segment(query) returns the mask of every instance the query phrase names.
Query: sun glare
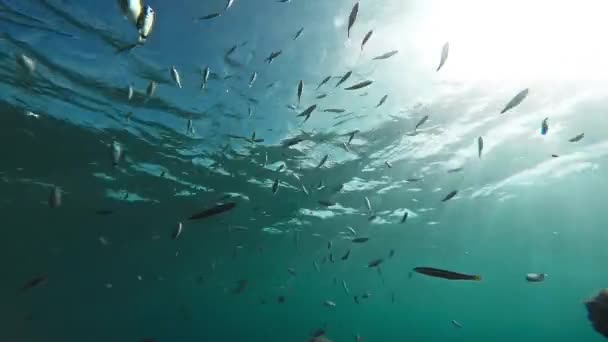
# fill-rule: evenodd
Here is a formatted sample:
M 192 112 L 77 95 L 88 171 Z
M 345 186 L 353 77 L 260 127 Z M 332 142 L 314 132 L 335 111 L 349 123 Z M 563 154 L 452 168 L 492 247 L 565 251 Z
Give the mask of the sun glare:
M 429 67 L 438 65 L 441 47 L 447 40 L 450 44 L 449 58 L 442 72 L 443 78 L 455 80 L 508 81 L 593 81 L 608 82 L 608 45 L 606 41 L 608 22 L 605 17 L 608 12 L 608 1 L 594 0 L 564 1 L 540 0 L 464 0 L 454 1 L 431 2 L 432 6 L 428 7 L 424 19 L 420 20 L 414 43 L 418 51 L 423 51 L 421 58 L 429 61 Z

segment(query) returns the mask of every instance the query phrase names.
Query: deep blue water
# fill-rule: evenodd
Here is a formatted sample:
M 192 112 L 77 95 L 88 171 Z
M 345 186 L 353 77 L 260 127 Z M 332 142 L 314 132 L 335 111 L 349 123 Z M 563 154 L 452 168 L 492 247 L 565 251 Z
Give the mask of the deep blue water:
M 346 30 L 354 0 L 293 0 L 285 4 L 271 0 L 237 0 L 223 13 L 226 1 L 148 0 L 156 15 L 153 30 L 144 45 L 118 52 L 138 40 L 136 25 L 124 18 L 116 1 L 1 0 L 0 9 L 0 215 L 2 219 L 0 341 L 308 341 L 319 327 L 332 342 L 336 341 L 408 341 L 602 341 L 590 325 L 584 303 L 608 284 L 604 261 L 608 258 L 605 204 L 607 199 L 606 80 L 602 61 L 608 59 L 600 41 L 576 44 L 580 39 L 557 30 L 570 14 L 581 21 L 576 26 L 590 38 L 606 27 L 593 13 L 598 3 L 557 5 L 541 21 L 535 4 L 468 1 L 458 4 L 441 1 L 362 0 L 349 39 Z M 412 269 L 423 265 L 482 277 L 482 281 L 454 281 L 417 274 Z M 231 202 L 236 208 L 208 218 L 188 220 L 195 213 Z M 530 89 L 526 97 L 502 115 L 501 111 L 522 89 Z M 544 282 L 526 282 L 526 273 L 548 273 Z M 184 87 L 178 89 L 169 72 L 175 65 Z M 445 64 L 437 71 L 445 42 L 450 44 Z M 364 89 L 344 90 L 367 79 L 374 82 Z M 51 192 L 61 191 L 61 203 L 48 204 Z M 205 67 L 212 71 L 205 89 L 201 89 Z M 155 94 L 146 96 L 146 88 L 152 80 L 157 83 Z M 308 121 L 297 115 L 317 104 Z M 276 50 L 282 52 L 270 65 L 263 60 Z M 300 80 L 305 84 L 299 107 L 296 90 Z M 32 71 L 20 64 L 24 57 L 36 65 Z M 374 32 L 362 50 L 361 41 L 370 29 Z M 541 135 L 542 119 L 548 118 L 548 132 Z M 217 12 L 223 15 L 203 21 L 196 19 Z M 399 51 L 388 59 L 373 59 L 391 51 Z M 180 221 L 184 227 L 177 239 L 172 238 Z M 339 87 L 337 83 L 349 70 L 353 74 Z M 514 25 L 503 29 L 502 14 Z M 113 146 L 120 146 L 121 158 L 115 159 Z M 355 234 L 370 241 L 353 243 Z M 367 265 L 382 258 L 379 269 Z M 38 278 L 41 282 L 28 289 L 27 283 Z M 326 76 L 332 79 L 316 90 Z M 285 141 L 302 140 L 289 147 Z M 252 72 L 258 77 L 249 87 Z

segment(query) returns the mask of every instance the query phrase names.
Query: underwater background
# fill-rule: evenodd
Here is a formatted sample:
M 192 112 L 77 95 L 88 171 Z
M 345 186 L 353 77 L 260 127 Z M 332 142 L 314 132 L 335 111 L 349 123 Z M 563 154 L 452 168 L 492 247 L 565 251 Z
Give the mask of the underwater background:
M 117 1 L 75 0 L 1 0 L 0 5 L 0 209 L 1 224 L 0 341 L 462 341 L 603 340 L 588 321 L 584 303 L 608 284 L 607 160 L 608 51 L 603 41 L 608 24 L 602 15 L 608 7 L 600 1 L 450 1 L 360 0 L 355 21 L 351 20 L 355 0 L 244 0 L 172 1 L 148 0 L 155 13 L 154 27 L 145 42 L 128 50 L 138 39 L 138 24 L 125 18 Z M 414 272 L 414 267 L 429 267 L 480 276 L 482 281 L 451 281 Z M 189 218 L 229 202 L 233 209 L 195 220 Z M 527 273 L 547 273 L 543 282 L 526 282 Z M 181 89 L 172 77 L 171 66 L 179 72 Z M 374 82 L 359 89 L 345 90 L 367 80 Z M 146 92 L 152 80 L 157 85 L 153 95 Z M 270 64 L 264 60 L 280 51 Z

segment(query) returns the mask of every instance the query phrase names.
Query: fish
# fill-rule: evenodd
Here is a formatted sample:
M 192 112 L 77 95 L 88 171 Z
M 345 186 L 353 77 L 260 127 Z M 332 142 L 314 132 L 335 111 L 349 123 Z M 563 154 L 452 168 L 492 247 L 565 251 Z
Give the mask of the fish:
M 201 89 L 206 89 L 207 87 L 210 74 L 210 69 L 208 66 L 204 68 L 203 75 L 203 81 L 201 87 Z
M 357 234 L 354 228 L 349 226 L 346 226 L 347 229 L 351 232 L 353 236 L 356 236 Z
M 327 248 L 328 250 L 332 248 L 332 242 L 330 239 L 327 244 Z
M 227 202 L 225 203 L 220 203 L 213 207 L 204 210 L 194 214 L 189 217 L 188 220 L 195 220 L 208 218 L 231 210 L 236 207 L 236 202 Z
M 345 109 L 337 109 L 329 108 L 331 109 L 327 109 L 323 110 L 323 112 L 338 113 L 342 113 L 346 111 Z
M 385 165 L 389 168 L 392 168 L 393 167 L 391 163 L 389 161 L 385 161 Z
M 368 268 L 372 268 L 377 267 L 382 263 L 383 263 L 384 259 L 380 258 L 379 259 L 375 259 L 370 261 L 367 266 Z
M 275 194 L 277 193 L 279 186 L 279 181 L 280 180 L 276 179 L 273 184 L 272 187 L 272 193 Z
M 463 167 L 459 167 L 455 168 L 449 169 L 448 168 L 447 173 L 454 173 L 459 172 L 463 170 Z
M 409 214 L 409 212 L 405 211 L 407 212 L 403 213 L 403 217 L 401 219 L 401 223 L 405 223 L 406 220 L 407 222 L 407 217 Z
M 313 261 L 313 266 L 317 272 L 320 272 L 320 267 L 317 261 Z
M 582 133 L 568 140 L 570 142 L 577 142 L 583 139 L 584 137 L 584 133 Z
M 342 280 L 342 285 L 344 290 L 347 295 L 351 292 L 350 291 L 345 280 Z
M 218 12 L 213 12 L 215 13 L 211 13 L 202 17 L 199 17 L 199 20 L 209 20 L 220 16 L 222 14 Z M 235 47 L 236 49 L 236 46 Z
M 271 52 L 271 54 L 264 60 L 269 64 L 271 64 L 274 60 L 275 59 L 282 54 L 282 50 L 278 50 L 280 51 Z
M 20 54 L 16 56 L 16 63 L 29 75 L 33 74 L 35 71 L 36 67 L 36 63 L 33 59 L 28 56 L 24 54 Z
M 349 249 L 341 258 L 341 260 L 345 261 L 349 258 L 351 250 Z
M 126 18 L 132 22 L 136 23 L 142 11 L 143 6 L 142 5 L 141 0 L 119 0 L 120 9 L 124 16 Z
M 354 297 L 353 295 L 353 299 L 356 304 L 359 304 L 359 298 L 356 294 Z
M 293 276 L 296 276 L 296 270 L 293 268 L 287 268 L 288 273 Z
M 154 10 L 149 6 L 145 6 L 143 11 L 138 18 L 136 27 L 137 27 L 139 34 L 139 43 L 143 43 L 146 41 L 152 30 L 154 22 L 155 14 Z
M 303 27 L 299 29 L 296 33 L 293 39 L 293 41 L 297 40 L 302 34 L 304 30 L 304 27 Z
M 389 258 L 392 258 L 395 254 L 395 250 L 393 249 L 392 248 L 389 252 Z
M 451 322 L 454 326 L 458 328 L 462 328 L 462 325 L 457 321 L 456 320 L 452 320 Z
M 306 140 L 300 137 L 296 137 L 292 138 L 286 139 L 281 142 L 282 147 L 287 148 L 298 144 L 301 142 L 305 141 Z
M 55 185 L 52 189 L 48 199 L 48 204 L 50 208 L 57 208 L 61 206 L 62 204 L 62 194 L 63 192 L 61 188 Z
M 183 226 L 181 222 L 180 221 L 177 225 L 175 230 L 172 235 L 172 239 L 175 240 L 181 235 Z
M 359 9 L 359 2 L 356 2 L 351 11 L 349 17 L 347 31 L 347 38 L 350 38 L 350 33 L 352 28 L 356 21 Z
M 527 273 L 525 279 L 529 282 L 540 282 L 544 281 L 544 280 L 547 275 L 548 274 L 542 273 Z
M 127 96 L 128 101 L 132 101 L 131 100 L 133 97 L 134 93 L 134 89 L 132 84 L 131 83 L 128 87 L 128 98 Z
M 364 199 L 365 204 L 368 211 L 370 214 L 372 211 L 372 209 L 371 204 L 367 196 L 365 196 Z
M 560 156 L 556 154 L 554 154 L 550 155 L 554 158 L 558 158 Z
M 298 83 L 297 92 L 298 105 L 296 106 L 298 107 L 300 106 L 301 98 L 303 91 L 303 82 L 301 79 Z
M 356 130 L 351 132 L 350 131 L 349 137 L 349 141 L 348 139 L 347 145 L 351 145 L 350 144 L 354 138 L 355 134 L 356 134 L 360 131 Z
M 225 12 L 227 10 L 233 5 L 234 1 L 235 0 L 227 0 L 227 3 L 224 9 Z
M 397 54 L 398 52 L 398 50 L 394 50 L 387 52 L 383 54 L 373 58 L 373 60 L 382 60 L 387 59 Z
M 328 76 L 324 78 L 319 84 L 315 90 L 318 90 L 324 85 L 331 79 L 331 76 Z
M 151 80 L 148 85 L 147 89 L 146 90 L 146 95 L 147 99 L 151 98 L 154 94 L 157 86 L 157 84 L 155 81 Z
M 478 137 L 478 157 L 481 159 L 483 149 L 484 145 L 483 139 L 480 135 L 480 137 Z
M 316 104 L 312 105 L 296 116 L 301 117 L 305 117 L 304 123 L 305 122 L 310 118 L 310 117 L 312 113 L 317 107 L 317 105 Z
M 522 103 L 523 100 L 527 97 L 529 93 L 528 87 L 517 94 L 508 102 L 500 113 L 501 114 L 503 114 Z
M 357 237 L 350 240 L 354 243 L 364 243 L 368 241 L 369 241 L 369 237 Z
M 471 275 L 454 272 L 430 267 L 417 267 L 413 269 L 414 272 L 426 275 L 431 277 L 435 277 L 440 278 L 451 280 L 464 280 L 481 281 L 481 277 L 478 275 Z
M 436 70 L 437 73 L 444 65 L 448 57 L 449 51 L 449 42 L 447 42 L 443 45 L 441 53 L 441 57 L 439 65 Z
M 21 290 L 23 291 L 30 290 L 30 289 L 44 285 L 48 282 L 48 276 L 46 275 L 41 275 L 33 278 L 28 281 L 22 286 Z
M 318 200 L 318 203 L 323 206 L 326 207 L 331 207 L 336 205 L 336 203 L 328 200 Z
M 355 90 L 367 87 L 373 83 L 373 81 L 369 80 L 365 80 L 367 81 L 363 81 L 349 87 L 343 89 L 348 90 Z
M 187 121 L 186 134 L 189 135 L 194 135 L 193 119 L 188 119 Z
M 343 142 L 342 145 L 343 143 L 343 148 L 344 148 L 346 152 L 350 152 L 350 151 L 346 143 Z
M 328 307 L 336 307 L 336 303 L 332 301 L 328 300 L 327 299 L 324 303 L 325 306 Z
M 170 70 L 172 79 L 180 89 L 182 88 L 181 79 L 178 71 L 175 66 L 172 66 Z
M 112 158 L 112 162 L 114 167 L 118 166 L 119 163 L 122 158 L 123 154 L 123 151 L 121 146 L 118 142 L 114 140 L 111 145 Z
M 225 57 L 227 58 L 235 52 L 237 48 L 237 45 L 234 45 L 226 52 Z
M 257 72 L 254 71 L 251 76 L 249 82 L 249 87 L 251 88 L 256 80 L 257 78 Z
M 374 31 L 372 30 L 371 30 L 367 32 L 362 41 L 360 48 L 361 52 L 363 51 L 364 47 L 369 40 L 372 36 Z
M 305 193 L 308 197 L 309 193 L 305 186 L 302 184 L 301 187 L 304 193 Z
M 335 87 L 337 88 L 339 86 L 347 80 L 352 75 L 352 71 L 349 71 L 345 73 L 338 82 Z
M 327 162 L 328 158 L 328 154 L 326 154 L 322 159 L 319 164 L 318 164 L 316 168 L 318 169 L 320 168 Z
M 384 95 L 376 106 L 376 108 L 378 108 L 382 106 L 386 101 L 388 98 L 388 94 L 386 95 Z
M 541 126 L 541 135 L 546 135 L 548 132 L 549 127 L 548 126 L 548 118 L 546 118 L 542 121 Z
M 407 181 L 405 182 L 417 182 L 423 179 L 421 178 L 409 178 L 405 180 Z
M 282 165 L 279 165 L 275 171 L 276 173 L 277 171 L 277 173 L 282 171 L 285 167 L 285 164 L 280 164 Z
M 334 253 L 330 253 L 329 256 L 329 261 L 332 263 L 334 263 L 333 254 Z
M 429 119 L 429 115 L 425 115 L 425 116 L 421 118 L 415 126 L 415 129 L 413 130 L 416 130 L 424 124 Z
M 445 202 L 451 199 L 456 196 L 456 194 L 459 192 L 456 190 L 454 190 L 452 191 L 445 196 L 445 197 L 440 201 Z

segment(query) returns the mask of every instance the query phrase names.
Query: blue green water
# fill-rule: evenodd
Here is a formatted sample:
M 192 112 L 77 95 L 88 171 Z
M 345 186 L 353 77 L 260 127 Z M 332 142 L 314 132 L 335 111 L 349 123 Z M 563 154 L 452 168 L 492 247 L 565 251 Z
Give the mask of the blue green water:
M 0 210 L 2 219 L 0 303 L 0 341 L 308 341 L 316 328 L 324 328 L 330 341 L 416 341 L 573 341 L 602 341 L 588 322 L 584 302 L 608 284 L 604 261 L 608 259 L 605 202 L 608 197 L 605 80 L 537 73 L 544 66 L 518 45 L 522 37 L 504 43 L 500 53 L 513 57 L 481 63 L 490 55 L 481 36 L 457 36 L 458 26 L 478 22 L 475 16 L 437 26 L 448 14 L 443 1 L 362 1 L 348 40 L 347 24 L 354 0 L 293 0 L 287 4 L 269 0 L 237 0 L 220 16 L 203 22 L 195 19 L 224 9 L 225 1 L 149 0 L 157 18 L 146 44 L 125 52 L 116 51 L 138 40 L 135 25 L 124 18 L 116 1 L 2 0 L 0 4 Z M 422 265 L 482 276 L 482 281 L 448 281 L 411 272 Z M 187 220 L 191 215 L 225 201 L 237 204 L 233 210 L 203 220 Z M 526 87 L 531 92 L 518 106 L 499 114 L 509 100 Z M 47 199 L 56 186 L 63 192 L 61 205 L 51 209 Z M 450 52 L 443 68 L 436 72 L 444 42 L 450 41 Z M 526 273 L 548 273 L 544 283 L 526 282 Z M 37 66 L 28 72 L 16 60 L 27 55 Z M 23 291 L 24 284 L 37 276 L 46 276 L 42 284 Z M 172 65 L 179 71 L 183 88 L 176 87 L 169 72 Z M 113 166 L 112 142 L 120 145 L 123 157 Z M 306 122 L 297 115 L 315 103 L 318 107 Z M 343 90 L 366 79 L 375 81 L 365 89 Z M 201 90 L 203 68 L 211 68 L 207 89 Z M 145 91 L 150 81 L 158 82 L 156 92 L 148 98 Z M 348 227 L 370 240 L 358 245 Z M 301 103 L 297 108 L 297 83 L 305 83 Z M 296 136 L 303 141 L 288 148 L 281 143 Z M 340 88 L 334 85 L 349 70 L 353 74 Z M 373 28 L 374 34 L 361 52 L 361 40 Z M 263 62 L 273 51 L 283 51 L 271 64 Z M 372 59 L 395 49 L 399 53 L 385 60 Z M 548 116 L 549 133 L 541 135 L 541 121 Z M 377 258 L 383 259 L 379 271 L 366 265 Z M 180 237 L 172 240 L 178 222 L 184 223 Z M 477 140 L 482 135 L 485 146 L 479 158 Z M 459 191 L 452 200 L 441 201 L 452 190 Z M 327 84 L 315 91 L 325 76 L 333 76 Z M 136 90 L 132 99 L 127 98 L 129 83 Z M 489 66 L 511 72 L 488 73 Z M 252 72 L 258 73 L 255 83 L 248 85 Z M 581 141 L 568 141 L 584 131 Z M 473 54 L 470 41 L 480 43 Z M 247 285 L 235 294 L 241 280 Z M 324 109 L 345 109 L 341 114 Z M 414 128 L 428 114 L 428 121 Z

